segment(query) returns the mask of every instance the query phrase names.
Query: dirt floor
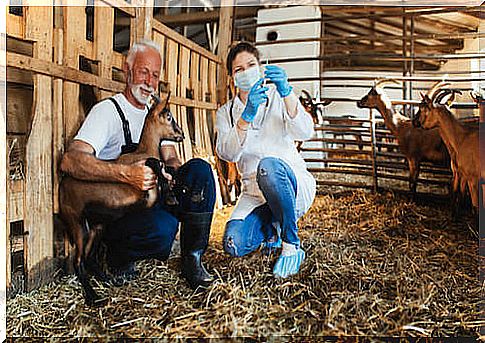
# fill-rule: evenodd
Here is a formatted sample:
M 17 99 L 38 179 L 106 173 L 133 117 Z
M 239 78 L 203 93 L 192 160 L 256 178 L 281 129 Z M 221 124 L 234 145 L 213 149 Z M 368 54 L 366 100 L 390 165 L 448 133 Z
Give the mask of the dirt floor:
M 287 280 L 274 280 L 271 272 L 276 256 L 264 256 L 259 251 L 243 258 L 231 259 L 222 251 L 221 240 L 225 222 L 232 208 L 226 208 L 215 215 L 210 247 L 205 257 L 210 270 L 218 279 L 210 289 L 201 293 L 192 292 L 179 277 L 178 257 L 167 262 L 147 261 L 137 263 L 142 276 L 122 288 L 99 286 L 98 290 L 111 299 L 105 308 L 88 308 L 84 304 L 79 284 L 73 276 L 66 276 L 34 292 L 18 295 L 7 303 L 7 331 L 9 336 L 168 337 L 235 337 L 304 336 L 308 337 L 350 335 L 381 336 L 479 336 L 478 330 L 485 322 L 479 311 L 479 306 L 483 305 L 482 289 L 478 280 L 478 236 L 474 218 L 465 217 L 455 222 L 451 221 L 448 206 L 429 203 L 418 204 L 390 193 L 374 195 L 363 191 L 318 196 L 310 212 L 300 222 L 300 234 L 307 257 L 300 273 Z

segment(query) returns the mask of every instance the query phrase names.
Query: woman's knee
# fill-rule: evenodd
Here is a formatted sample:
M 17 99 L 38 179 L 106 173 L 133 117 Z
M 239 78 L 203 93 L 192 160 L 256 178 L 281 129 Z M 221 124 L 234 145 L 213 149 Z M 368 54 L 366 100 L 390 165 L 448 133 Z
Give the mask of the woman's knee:
M 249 252 L 247 248 L 247 239 L 244 239 L 243 224 L 243 220 L 232 220 L 227 223 L 223 239 L 223 245 L 224 251 L 233 257 L 240 257 L 245 255 Z
M 262 159 L 261 159 L 259 163 L 258 162 L 257 173 L 259 175 L 267 175 L 268 172 L 271 172 L 279 169 L 283 167 L 283 162 L 281 159 L 274 157 L 266 157 Z

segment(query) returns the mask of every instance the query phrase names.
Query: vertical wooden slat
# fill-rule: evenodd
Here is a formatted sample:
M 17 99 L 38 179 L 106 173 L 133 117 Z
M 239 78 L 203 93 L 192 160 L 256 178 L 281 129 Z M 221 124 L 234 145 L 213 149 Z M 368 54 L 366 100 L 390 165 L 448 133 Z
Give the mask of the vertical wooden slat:
M 154 0 L 145 0 L 145 7 L 136 7 L 135 11 L 136 15 L 134 19 L 135 37 L 136 41 L 139 41 L 143 39 L 152 39 L 152 31 L 153 9 L 153 4 Z
M 218 81 L 217 78 L 217 65 L 214 61 L 209 61 L 209 90 L 211 102 L 215 102 L 216 100 L 216 86 Z M 215 111 L 211 110 L 212 111 L 208 111 L 212 121 L 213 125 L 215 125 L 215 115 L 216 115 Z
M 221 0 L 221 5 L 219 17 L 219 32 L 218 55 L 223 62 L 219 67 L 218 83 L 217 84 L 217 101 L 220 105 L 227 101 L 227 91 L 228 77 L 224 62 L 227 56 L 229 48 L 232 42 L 232 36 L 234 12 L 234 0 Z
M 112 69 L 112 62 L 113 42 L 114 20 L 114 8 L 110 7 L 99 6 L 94 9 L 94 18 L 95 22 L 94 27 L 94 47 L 96 59 L 99 63 L 98 68 L 100 76 L 107 79 L 111 79 Z M 110 92 L 101 90 L 97 96 L 99 101 L 100 100 L 110 96 Z
M 0 198 L 0 218 L 2 218 L 0 226 L 0 230 L 5 233 L 0 240 L 0 244 L 6 247 L 6 263 L 3 265 L 5 269 L 2 268 L 1 275 L 6 275 L 2 280 L 5 280 L 5 286 L 2 281 L 2 289 L 9 288 L 11 283 L 11 269 L 10 240 L 10 228 L 9 221 L 10 215 L 9 210 L 10 190 L 9 174 L 8 147 L 6 134 L 7 130 L 6 120 L 7 116 L 7 109 L 6 92 L 2 91 L 0 94 L 0 132 L 3 132 L 0 136 L 0 147 L 2 146 L 0 153 L 0 180 L 2 180 L 3 185 L 2 189 L 5 189 Z M 0 66 L 0 79 L 6 80 L 6 70 L 5 63 L 3 60 Z M 0 44 L 0 50 L 6 51 L 6 42 L 4 38 Z M 0 14 L 0 19 L 5 19 L 5 13 Z M 6 81 L 2 83 L 6 88 Z
M 160 46 L 160 53 L 162 57 L 162 64 L 160 74 L 160 78 L 161 80 L 165 80 L 165 65 L 164 60 L 166 55 L 165 55 L 164 51 L 165 41 L 165 37 L 156 31 L 153 31 L 153 36 L 152 38 L 154 42 Z
M 200 55 L 192 51 L 190 61 L 190 86 L 189 86 L 193 93 L 193 99 L 199 100 L 200 92 L 198 78 L 198 74 Z M 197 108 L 193 108 L 194 117 L 195 137 L 195 144 L 197 149 L 202 153 L 206 149 L 203 145 L 201 134 L 201 111 Z
M 26 146 L 25 185 L 25 198 L 24 225 L 26 234 L 24 240 L 25 268 L 27 275 L 27 289 L 31 289 L 49 277 L 49 263 L 53 256 L 52 177 L 52 81 L 51 77 L 42 75 L 34 75 L 34 99 L 32 125 Z M 34 48 L 34 58 L 52 61 L 53 8 L 46 6 L 40 7 L 25 7 L 26 18 L 25 38 L 35 41 Z
M 63 8 L 64 12 L 64 65 L 78 69 L 79 67 L 79 46 L 85 41 L 85 18 L 84 7 L 72 6 L 67 6 Z M 65 81 L 63 85 L 64 130 L 66 142 L 67 143 L 73 138 L 85 116 L 80 109 L 79 102 L 79 84 L 67 81 Z
M 52 118 L 53 142 L 52 146 L 53 170 L 53 208 L 55 214 L 59 212 L 58 192 L 59 184 L 59 163 L 64 151 L 63 114 L 63 81 L 60 79 L 56 79 L 52 81 L 53 89 L 53 107 Z M 63 59 L 63 29 L 54 29 L 54 63 L 62 65 Z
M 186 97 L 187 91 L 189 84 L 189 75 L 188 73 L 190 65 L 190 50 L 182 46 L 180 49 L 180 64 L 179 68 L 180 72 L 180 91 L 179 93 L 181 97 Z M 188 128 L 187 111 L 186 106 L 181 106 L 181 125 L 186 133 L 185 138 L 183 142 L 185 162 L 191 159 L 193 155 L 192 152 L 192 147 L 190 137 L 188 133 Z

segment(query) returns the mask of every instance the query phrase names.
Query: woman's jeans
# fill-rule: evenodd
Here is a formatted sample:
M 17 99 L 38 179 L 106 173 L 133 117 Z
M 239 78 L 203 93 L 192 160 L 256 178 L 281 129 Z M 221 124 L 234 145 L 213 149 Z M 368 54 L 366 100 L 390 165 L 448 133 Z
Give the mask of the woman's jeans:
M 300 242 L 297 233 L 298 229 L 297 222 L 296 206 L 297 184 L 295 175 L 291 168 L 285 162 L 278 158 L 268 157 L 261 160 L 257 169 L 257 179 L 258 185 L 265 198 L 267 203 L 254 209 L 245 219 L 238 219 L 229 221 L 226 226 L 223 242 L 225 251 L 234 257 L 239 256 L 243 256 L 255 250 L 260 247 L 262 242 L 270 240 L 276 233 L 273 228 L 272 222 L 279 222 L 280 224 L 282 241 L 299 246 Z

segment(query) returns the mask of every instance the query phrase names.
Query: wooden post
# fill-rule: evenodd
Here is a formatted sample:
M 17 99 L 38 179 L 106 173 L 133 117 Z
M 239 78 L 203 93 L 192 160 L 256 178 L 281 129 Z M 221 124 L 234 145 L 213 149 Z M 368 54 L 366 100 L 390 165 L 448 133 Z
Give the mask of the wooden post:
M 50 76 L 40 75 L 34 75 L 34 102 L 31 128 L 26 145 L 25 184 L 24 197 L 25 195 L 24 224 L 25 229 L 24 244 L 25 268 L 27 275 L 26 289 L 30 290 L 50 277 L 49 265 L 52 261 L 53 253 L 53 241 L 52 166 L 52 80 Z M 25 7 L 27 23 L 25 38 L 34 41 L 34 58 L 52 61 L 53 14 L 53 8 L 48 6 Z
M 375 123 L 373 111 L 372 109 L 369 110 L 370 130 L 371 141 L 372 157 L 372 162 L 373 184 L 373 192 L 377 193 L 378 189 L 378 172 L 377 159 L 376 142 Z
M 221 58 L 222 62 L 218 70 L 217 95 L 217 104 L 224 104 L 227 100 L 227 96 L 228 76 L 225 64 L 229 48 L 232 42 L 233 23 L 234 13 L 234 0 L 222 0 L 219 17 L 219 28 L 218 51 L 217 55 Z

